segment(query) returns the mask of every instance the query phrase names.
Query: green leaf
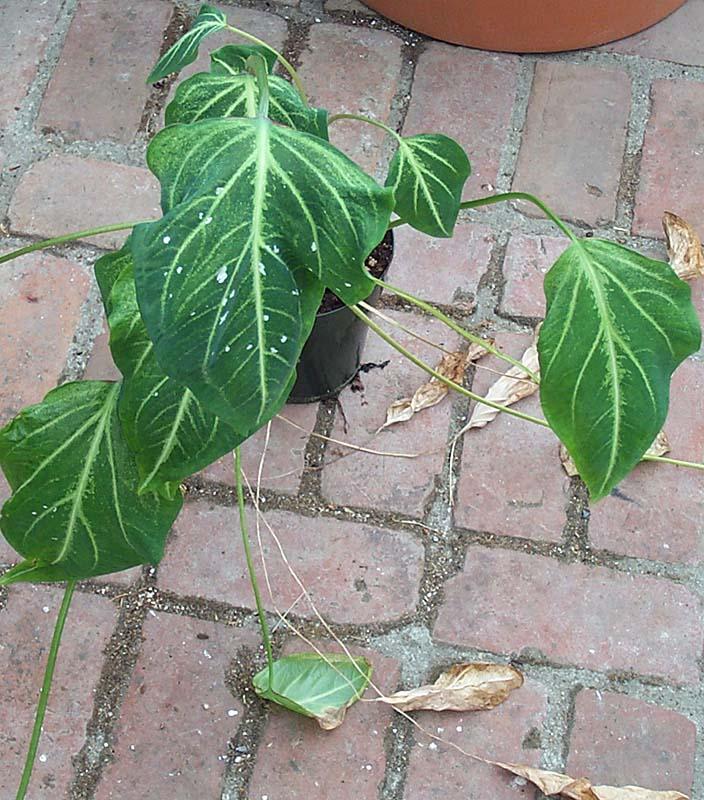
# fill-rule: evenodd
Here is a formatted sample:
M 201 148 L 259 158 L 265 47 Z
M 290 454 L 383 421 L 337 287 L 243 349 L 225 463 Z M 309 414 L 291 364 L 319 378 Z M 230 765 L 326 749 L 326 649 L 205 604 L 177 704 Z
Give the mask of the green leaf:
M 138 497 L 139 476 L 136 464 L 122 436 L 117 414 L 117 401 L 120 384 L 99 381 L 82 381 L 63 385 L 49 392 L 42 402 L 25 409 L 0 431 L 0 464 L 13 490 L 0 515 L 0 527 L 10 545 L 27 560 L 17 567 L 13 576 L 17 580 L 62 580 L 90 577 L 160 560 L 167 534 L 182 505 L 180 492 L 169 498 L 154 495 Z
M 269 671 L 267 667 L 254 676 L 253 683 L 258 695 L 299 714 L 317 719 L 322 728 L 331 729 L 341 724 L 346 709 L 359 699 L 371 680 L 372 666 L 363 656 L 352 660 L 343 654 L 328 654 L 323 657 L 315 653 L 301 653 L 280 658 L 273 663 L 273 681 L 269 687 Z
M 114 284 L 120 274 L 132 261 L 130 246 L 130 240 L 129 237 L 121 249 L 101 256 L 94 264 L 94 270 L 101 296 L 103 304 L 106 308 L 106 313 L 109 313 L 108 304 L 108 300 Z
M 284 386 L 290 378 L 311 324 L 311 303 L 302 308 L 300 283 L 305 272 L 332 289 L 349 304 L 368 296 L 374 287 L 364 269 L 364 258 L 383 237 L 388 224 L 392 201 L 391 191 L 381 188 L 351 161 L 321 139 L 258 119 L 207 120 L 189 125 L 171 125 L 155 137 L 148 150 L 148 163 L 162 184 L 163 219 L 134 228 L 132 243 L 139 306 L 161 367 L 171 377 L 187 386 L 207 407 L 237 430 L 252 430 L 268 420 Z
M 611 242 L 597 239 L 582 239 L 572 244 L 559 258 L 545 277 L 547 312 L 538 343 L 541 369 L 541 403 L 548 422 L 567 448 L 595 500 L 607 495 L 638 463 L 662 427 L 667 414 L 671 374 L 682 361 L 700 348 L 700 326 L 690 298 L 690 289 L 666 263 L 652 260 Z
M 179 71 L 189 64 L 196 60 L 199 46 L 203 39 L 227 26 L 227 20 L 225 14 L 212 6 L 208 5 L 202 5 L 198 15 L 190 29 L 173 45 L 160 58 L 147 79 L 147 83 L 153 83 L 160 80 L 170 74 Z
M 386 186 L 393 188 L 395 199 L 395 213 L 413 227 L 432 236 L 451 237 L 460 207 L 461 197 L 464 185 L 470 173 L 470 163 L 462 147 L 455 140 L 440 134 L 423 134 L 409 137 L 399 137 L 398 148 L 391 162 Z
M 250 56 L 258 55 L 263 58 L 267 66 L 268 73 L 271 74 L 278 60 L 276 55 L 271 49 L 258 45 L 240 45 L 228 44 L 211 52 L 210 57 L 211 62 L 210 73 L 217 75 L 232 75 L 248 71 L 247 61 Z
M 167 125 L 178 123 L 190 123 L 205 119 L 232 117 L 254 117 L 258 114 L 259 90 L 256 77 L 248 72 L 233 72 L 224 74 L 197 73 L 179 85 L 174 98 L 166 109 L 165 121 Z M 300 131 L 304 131 L 323 139 L 328 140 L 328 111 L 305 106 L 296 90 L 288 81 L 276 76 L 269 76 L 269 117 L 274 121 Z

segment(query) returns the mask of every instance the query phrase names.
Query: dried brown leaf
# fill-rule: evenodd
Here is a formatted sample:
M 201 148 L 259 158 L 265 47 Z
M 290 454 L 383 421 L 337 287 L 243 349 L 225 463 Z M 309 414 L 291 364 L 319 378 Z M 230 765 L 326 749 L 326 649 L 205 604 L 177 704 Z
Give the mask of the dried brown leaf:
M 658 456 L 662 456 L 670 452 L 670 444 L 667 436 L 663 428 L 658 434 L 650 448 L 646 451 L 646 455 Z M 579 475 L 576 466 L 564 444 L 560 443 L 559 454 L 562 465 L 568 476 L 572 477 Z
M 433 376 L 429 381 L 421 385 L 415 392 L 412 398 L 405 398 L 395 401 L 388 407 L 386 420 L 379 431 L 392 425 L 409 420 L 416 413 L 440 403 L 449 392 L 449 387 L 439 379 Z M 435 369 L 444 377 L 456 383 L 461 383 L 468 364 L 479 359 L 488 353 L 485 347 L 472 343 L 467 352 L 454 352 L 445 354 Z
M 499 762 L 487 761 L 486 763 L 492 764 L 532 783 L 547 796 L 560 796 L 569 800 L 690 800 L 687 796 L 677 791 L 656 791 L 634 786 L 617 787 L 605 786 L 594 786 L 585 778 L 574 779 L 562 774 L 522 765 Z
M 665 212 L 662 222 L 667 241 L 668 255 L 671 266 L 680 278 L 684 280 L 691 280 L 704 274 L 704 254 L 700 237 L 689 223 L 677 215 L 671 212 Z
M 442 673 L 433 684 L 426 685 L 407 691 L 400 691 L 388 697 L 379 698 L 380 701 L 389 704 L 402 711 L 426 710 L 441 711 L 474 711 L 490 709 L 502 703 L 509 695 L 511 691 L 521 687 L 523 683 L 523 676 L 519 671 L 508 665 L 485 663 L 466 663 L 454 665 Z
M 539 385 L 531 380 L 526 380 L 528 373 L 513 365 L 509 370 L 500 377 L 489 389 L 485 397 L 499 405 L 510 406 L 522 399 L 531 395 L 537 391 Z M 493 420 L 500 412 L 496 409 L 477 402 L 468 423 L 458 435 L 462 434 L 471 429 L 483 427 Z M 521 359 L 521 363 L 526 366 L 528 370 L 537 375 L 539 371 L 537 344 L 533 343 L 525 352 Z
M 343 724 L 347 709 L 346 707 L 340 707 L 327 709 L 315 718 L 321 729 L 328 731 L 333 730 Z

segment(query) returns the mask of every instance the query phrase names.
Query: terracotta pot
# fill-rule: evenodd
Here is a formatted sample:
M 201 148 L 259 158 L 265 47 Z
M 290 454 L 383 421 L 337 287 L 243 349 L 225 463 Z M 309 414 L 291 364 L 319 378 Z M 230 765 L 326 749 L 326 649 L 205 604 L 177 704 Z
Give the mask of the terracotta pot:
M 488 50 L 515 52 L 554 52 L 594 46 L 625 37 L 654 24 L 682 5 L 686 0 L 363 0 L 368 6 L 409 28 L 441 40 Z

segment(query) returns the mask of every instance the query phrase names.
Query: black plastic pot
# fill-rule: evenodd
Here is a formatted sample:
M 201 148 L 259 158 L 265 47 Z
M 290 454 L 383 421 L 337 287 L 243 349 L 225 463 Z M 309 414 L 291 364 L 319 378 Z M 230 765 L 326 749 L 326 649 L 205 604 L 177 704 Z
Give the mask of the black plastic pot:
M 311 333 L 303 349 L 297 368 L 297 378 L 287 402 L 292 403 L 311 403 L 334 396 L 352 381 L 359 370 L 362 353 L 369 328 L 344 305 L 335 309 L 318 314 Z M 391 262 L 393 251 L 393 232 L 389 231 L 379 248 L 372 252 L 370 259 L 376 257 L 378 261 L 386 262 L 382 273 L 378 277 L 384 277 Z M 365 302 L 376 306 L 382 289 L 377 286 Z M 383 260 L 377 251 L 384 252 Z

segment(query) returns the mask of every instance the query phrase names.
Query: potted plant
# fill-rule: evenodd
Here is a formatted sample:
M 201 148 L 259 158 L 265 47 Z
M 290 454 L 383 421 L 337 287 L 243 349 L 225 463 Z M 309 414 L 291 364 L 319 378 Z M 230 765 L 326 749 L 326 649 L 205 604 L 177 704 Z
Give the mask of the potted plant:
M 0 257 L 0 263 L 34 250 L 108 230 L 131 230 L 124 247 L 97 260 L 95 271 L 109 325 L 111 353 L 123 377 L 119 382 L 81 381 L 62 385 L 0 429 L 0 464 L 13 492 L 0 514 L 0 529 L 23 560 L 0 577 L 2 587 L 20 581 L 52 581 L 66 584 L 18 798 L 26 797 L 59 644 L 76 581 L 160 560 L 169 530 L 182 505 L 181 481 L 234 449 L 241 531 L 267 655 L 267 666 L 254 680 L 260 696 L 332 725 L 366 687 L 371 671 L 365 660 L 307 654 L 274 659 L 247 536 L 239 445 L 277 413 L 295 386 L 297 364 L 313 330 L 325 290 L 334 293 L 352 318 L 375 332 L 438 380 L 470 398 L 554 430 L 568 450 L 595 501 L 604 496 L 644 457 L 667 414 L 670 377 L 677 366 L 700 346 L 700 328 L 687 287 L 669 266 L 606 240 L 580 238 L 537 198 L 518 192 L 461 201 L 470 163 L 460 145 L 440 133 L 403 137 L 375 120 L 311 108 L 294 68 L 267 44 L 229 25 L 223 12 L 204 5 L 192 28 L 160 59 L 149 79 L 154 82 L 192 62 L 203 38 L 226 28 L 252 44 L 224 46 L 211 54 L 211 72 L 194 75 L 180 85 L 166 113 L 167 126 L 150 142 L 146 161 L 161 183 L 163 216 L 156 220 L 116 224 L 36 243 Z M 571 242 L 546 276 L 547 315 L 539 336 L 540 377 L 422 300 L 389 285 L 366 269 L 369 255 L 397 227 L 406 223 L 431 236 L 451 236 L 459 211 L 508 200 L 525 200 L 538 206 Z M 481 345 L 539 383 L 544 421 L 478 396 L 409 352 L 367 315 L 364 300 L 382 287 L 435 316 L 467 340 Z M 328 124 L 357 121 L 382 127 L 398 143 L 383 187 L 327 141 Z M 335 361 L 338 346 L 324 329 L 315 351 Z M 324 685 L 326 702 L 317 704 L 308 688 Z M 272 73 L 277 61 L 291 75 L 292 83 Z M 646 456 L 700 469 L 702 465 Z
M 587 0 L 577 3 L 567 0 L 363 0 L 369 7 L 412 29 L 442 40 L 483 49 L 514 52 L 550 52 L 577 49 L 602 44 L 628 36 L 654 24 L 681 6 L 685 0 Z

